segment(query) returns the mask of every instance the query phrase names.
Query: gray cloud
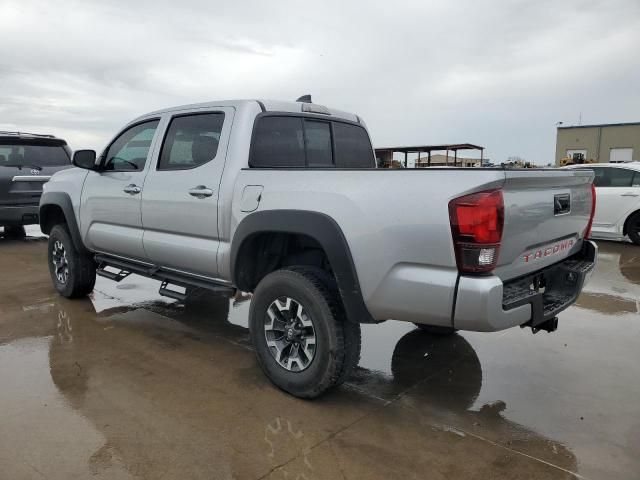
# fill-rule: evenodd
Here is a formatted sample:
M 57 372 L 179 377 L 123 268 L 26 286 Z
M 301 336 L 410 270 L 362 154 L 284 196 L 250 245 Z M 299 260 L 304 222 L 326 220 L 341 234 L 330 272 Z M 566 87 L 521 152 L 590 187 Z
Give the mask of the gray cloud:
M 68 139 L 73 147 L 101 147 L 122 124 L 142 113 L 167 106 L 216 99 L 255 97 L 289 99 L 311 92 L 317 102 L 356 112 L 366 119 L 376 146 L 469 141 L 487 146 L 487 155 L 498 161 L 515 154 L 542 164 L 553 160 L 556 122 L 575 123 L 581 111 L 583 123 L 640 121 L 640 67 L 636 51 L 640 41 L 640 3 L 636 0 L 591 1 L 385 2 L 331 0 L 326 2 L 264 1 L 215 2 L 198 0 L 93 2 L 70 0 L 56 2 L 1 0 L 0 5 L 0 128 L 53 132 Z

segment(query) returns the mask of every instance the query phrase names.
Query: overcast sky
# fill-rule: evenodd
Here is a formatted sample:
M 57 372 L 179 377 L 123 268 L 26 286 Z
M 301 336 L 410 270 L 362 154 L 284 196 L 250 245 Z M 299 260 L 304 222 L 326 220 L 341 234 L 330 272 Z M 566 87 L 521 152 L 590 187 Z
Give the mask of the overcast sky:
M 315 102 L 354 112 L 365 118 L 375 146 L 471 142 L 486 146 L 486 155 L 498 163 L 515 154 L 542 165 L 554 160 L 556 121 L 577 125 L 581 111 L 583 123 L 640 121 L 640 0 L 576 1 L 437 1 L 217 1 L 213 0 L 59 1 L 0 0 L 0 129 L 53 133 L 66 138 L 72 148 L 101 148 L 124 123 L 151 110 L 181 104 L 220 99 L 251 98 L 293 99 L 310 92 Z

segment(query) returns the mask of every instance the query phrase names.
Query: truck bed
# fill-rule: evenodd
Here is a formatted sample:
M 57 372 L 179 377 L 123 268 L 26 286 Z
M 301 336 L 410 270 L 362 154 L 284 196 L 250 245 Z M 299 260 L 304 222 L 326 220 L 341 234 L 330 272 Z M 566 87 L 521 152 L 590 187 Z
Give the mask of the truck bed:
M 389 311 L 415 312 L 417 302 L 444 324 L 449 324 L 458 274 L 447 205 L 450 200 L 471 193 L 502 188 L 504 199 L 504 228 L 495 275 L 504 281 L 525 275 L 558 262 L 579 251 L 590 214 L 592 172 L 550 169 L 438 168 L 404 170 L 400 169 L 263 169 L 247 168 L 241 170 L 235 183 L 233 210 L 230 218 L 223 220 L 222 229 L 232 231 L 248 213 L 240 210 L 246 185 L 263 185 L 259 209 L 290 209 L 320 211 L 332 218 L 340 225 L 351 250 L 364 299 L 375 318 L 388 318 Z M 566 214 L 554 215 L 554 203 L 557 194 L 570 196 L 570 209 Z M 229 243 L 220 245 L 219 264 L 228 269 Z M 411 280 L 416 276 L 433 278 L 429 289 Z M 394 291 L 397 285 L 402 285 L 403 292 Z M 554 249 L 558 242 L 565 246 Z

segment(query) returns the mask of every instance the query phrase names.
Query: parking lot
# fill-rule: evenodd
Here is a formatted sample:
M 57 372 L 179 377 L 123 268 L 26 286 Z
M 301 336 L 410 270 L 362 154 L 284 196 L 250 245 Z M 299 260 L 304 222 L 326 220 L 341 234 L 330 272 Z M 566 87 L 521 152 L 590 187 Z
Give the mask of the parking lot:
M 559 330 L 551 335 L 518 328 L 491 334 L 465 333 L 446 338 L 433 337 L 407 324 L 393 321 L 363 327 L 363 351 L 358 369 L 345 385 L 315 401 L 302 401 L 273 388 L 260 370 L 249 345 L 247 325 L 249 298 L 217 299 L 189 308 L 157 294 L 157 282 L 133 276 L 118 284 L 100 278 L 91 299 L 68 301 L 53 290 L 46 264 L 46 242 L 33 227 L 27 240 L 0 239 L 0 412 L 0 477 L 8 479 L 37 478 L 176 478 L 307 479 L 336 478 L 506 478 L 640 478 L 640 248 L 628 244 L 601 242 L 598 268 L 576 305 L 561 314 Z

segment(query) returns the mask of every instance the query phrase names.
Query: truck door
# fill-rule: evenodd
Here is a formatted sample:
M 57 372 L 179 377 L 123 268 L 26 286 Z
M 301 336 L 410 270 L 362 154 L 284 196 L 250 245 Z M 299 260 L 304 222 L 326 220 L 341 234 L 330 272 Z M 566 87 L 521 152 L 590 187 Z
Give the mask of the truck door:
M 170 117 L 157 162 L 147 176 L 142 197 L 142 215 L 144 227 L 144 249 L 152 263 L 167 268 L 213 278 L 217 273 L 219 187 L 224 166 L 234 109 L 230 107 L 220 107 L 176 112 Z
M 99 252 L 110 253 L 129 258 L 143 261 L 147 260 L 143 248 L 142 240 L 141 195 L 160 120 L 156 118 L 138 123 L 127 128 L 116 137 L 101 156 L 104 169 L 99 172 L 89 172 L 82 190 L 80 213 L 80 228 L 88 248 Z

